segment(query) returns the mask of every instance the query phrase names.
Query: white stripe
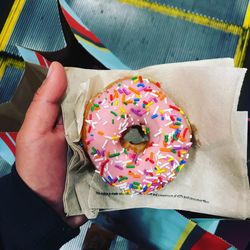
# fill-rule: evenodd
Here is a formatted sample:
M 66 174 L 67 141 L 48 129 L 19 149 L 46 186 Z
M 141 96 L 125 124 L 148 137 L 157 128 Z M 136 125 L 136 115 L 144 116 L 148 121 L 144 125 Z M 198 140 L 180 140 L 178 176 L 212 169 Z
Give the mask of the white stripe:
M 6 132 L 6 134 L 13 144 L 16 146 L 16 143 L 12 138 L 8 132 Z

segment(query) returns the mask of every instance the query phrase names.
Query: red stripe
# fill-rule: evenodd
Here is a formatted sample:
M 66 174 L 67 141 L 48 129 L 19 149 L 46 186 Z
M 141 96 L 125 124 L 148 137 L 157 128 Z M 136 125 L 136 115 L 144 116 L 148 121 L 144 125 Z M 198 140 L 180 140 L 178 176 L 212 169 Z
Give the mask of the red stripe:
M 70 26 L 76 30 L 76 31 L 92 40 L 93 42 L 97 43 L 101 43 L 101 41 L 91 32 L 78 23 L 61 5 L 62 9 L 62 11 L 66 19 Z
M 3 132 L 4 133 L 0 133 L 0 138 L 2 138 L 2 139 L 6 144 L 9 148 L 15 157 L 15 146 L 5 133 Z
M 8 132 L 11 138 L 16 142 L 17 132 Z
M 52 63 L 48 60 L 44 58 L 44 60 L 46 60 L 47 65 L 50 66 L 51 64 Z
M 227 249 L 232 246 L 230 245 L 222 239 L 214 235 L 207 232 L 205 232 L 199 240 L 192 246 L 191 250 L 225 250 Z
M 35 52 L 36 55 L 41 66 L 47 67 L 45 62 L 43 56 L 42 56 L 37 52 Z

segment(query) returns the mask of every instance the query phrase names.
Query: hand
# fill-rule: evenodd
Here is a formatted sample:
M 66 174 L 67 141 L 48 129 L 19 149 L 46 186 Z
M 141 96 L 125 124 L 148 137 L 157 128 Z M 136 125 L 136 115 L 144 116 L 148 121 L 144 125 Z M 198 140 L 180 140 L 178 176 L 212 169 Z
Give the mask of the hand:
M 67 86 L 67 81 L 65 71 L 61 64 L 55 62 L 51 64 L 47 77 L 35 95 L 33 100 L 26 114 L 24 122 L 17 136 L 16 155 L 16 168 L 19 175 L 28 186 L 39 196 L 58 212 L 61 217 L 72 227 L 78 227 L 87 220 L 85 216 L 76 216 L 66 218 L 63 207 L 63 196 L 66 172 L 66 162 L 67 146 L 64 135 L 64 128 L 61 116 L 59 116 L 60 110 L 60 102 L 65 93 Z

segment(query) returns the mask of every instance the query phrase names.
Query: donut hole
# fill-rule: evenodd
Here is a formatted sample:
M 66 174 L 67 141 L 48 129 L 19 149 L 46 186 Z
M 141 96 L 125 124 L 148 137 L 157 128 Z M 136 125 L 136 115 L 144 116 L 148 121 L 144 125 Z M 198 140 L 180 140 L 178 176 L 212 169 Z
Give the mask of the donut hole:
M 143 152 L 147 145 L 149 141 L 149 135 L 145 133 L 144 125 L 133 125 L 130 127 L 125 131 L 124 132 L 121 137 L 120 142 L 123 148 L 125 148 L 128 150 L 132 150 L 137 154 Z

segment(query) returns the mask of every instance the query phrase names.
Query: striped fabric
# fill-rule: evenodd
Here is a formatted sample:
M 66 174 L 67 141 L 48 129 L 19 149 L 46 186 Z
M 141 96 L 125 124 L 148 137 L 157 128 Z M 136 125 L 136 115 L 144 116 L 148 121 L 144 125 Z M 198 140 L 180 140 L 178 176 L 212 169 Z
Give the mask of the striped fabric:
M 10 12 L 8 18 L 7 18 L 0 34 L 0 51 L 5 51 L 9 43 L 9 41 L 12 35 L 16 24 L 18 20 L 23 8 L 25 4 L 25 0 L 15 0 L 13 4 Z
M 240 26 L 243 22 L 248 3 L 248 1 L 242 0 L 227 0 L 226 2 L 223 0 L 219 0 L 212 2 L 208 4 L 204 4 L 205 2 L 204 0 L 198 1 L 190 1 L 162 0 L 149 0 L 150 3 L 155 4 L 167 6 L 181 10 L 182 10 L 188 13 L 198 13 L 202 16 L 210 18 L 214 16 L 214 20 L 222 20 L 226 23 L 230 24 L 232 23 Z
M 8 29 L 8 40 L 6 36 L 4 41 L 5 47 L 4 51 L 11 54 L 15 55 L 19 55 L 17 50 L 16 45 L 20 45 L 26 48 L 30 48 L 34 50 L 43 51 L 54 51 L 62 49 L 66 45 L 61 27 L 60 20 L 58 13 L 58 8 L 57 1 L 43 0 L 44 1 L 24 0 L 14 0 L 15 4 L 21 7 L 15 8 L 15 12 L 11 16 L 11 11 L 8 18 L 11 24 Z M 14 10 L 14 4 L 13 6 L 13 12 Z M 14 22 L 10 20 L 16 20 Z
M 95 221 L 115 233 L 131 240 L 138 244 L 146 246 L 150 249 L 163 250 L 170 249 L 168 250 L 179 249 L 198 249 L 198 247 L 202 245 L 211 246 L 211 249 L 222 250 L 227 249 L 232 246 L 220 238 L 202 228 L 196 223 L 186 218 L 174 210 L 155 209 L 145 208 L 143 209 L 132 209 L 100 213 Z
M 11 165 L 7 162 L 5 158 L 2 158 L 0 155 L 0 177 L 4 176 L 10 173 L 11 171 Z
M 0 77 L 0 104 L 6 102 L 10 100 L 10 99 L 14 94 L 16 88 L 23 73 L 24 66 L 25 65 L 20 62 L 20 65 L 16 67 L 12 67 L 12 64 L 10 64 L 6 60 L 4 63 L 5 65 L 3 70 L 4 72 L 1 79 L 1 75 Z M 1 69 L 1 65 L 0 67 Z
M 121 62 L 111 51 L 107 49 L 95 35 L 83 24 L 81 20 L 69 6 L 65 0 L 60 0 L 59 2 L 63 13 L 75 36 L 80 44 L 92 55 L 104 65 L 108 68 L 111 69 L 129 69 L 126 65 Z
M 208 8 L 206 4 L 202 3 L 194 4 L 189 3 L 193 1 L 171 1 L 173 0 L 167 1 L 143 0 L 118 0 L 122 3 L 128 4 L 137 7 L 137 8 L 148 9 L 154 12 L 179 19 L 188 22 L 206 27 L 212 28 L 212 29 L 224 32 L 226 34 L 230 34 L 238 37 L 237 46 L 234 52 L 235 65 L 238 67 L 242 67 L 246 56 L 246 49 L 249 42 L 250 36 L 249 30 L 250 26 L 250 8 L 249 1 L 240 1 L 230 0 L 226 3 L 222 0 L 218 1 L 213 7 Z M 230 10 L 234 8 L 238 10 L 234 12 Z M 222 40 L 220 43 L 222 44 Z
M 24 61 L 39 65 L 44 67 L 48 68 L 51 63 L 50 61 L 49 61 L 39 53 L 40 52 L 35 51 L 19 46 L 17 46 L 19 52 L 24 60 Z
M 11 167 L 15 161 L 15 157 L 16 137 L 17 133 L 13 132 L 0 132 L 0 177 L 1 177 L 7 174 L 11 171 Z
M 8 163 L 8 164 L 12 165 L 13 164 L 15 160 L 15 156 L 16 138 L 17 133 L 13 132 L 0 132 L 0 143 L 1 147 L 0 156 L 5 159 Z
M 87 231 L 91 225 L 91 222 L 89 221 L 83 225 L 80 229 L 80 234 L 75 238 L 70 241 L 60 248 L 60 250 L 80 250 L 82 246 L 84 239 L 86 235 Z
M 0 34 L 0 81 L 3 82 L 9 82 L 7 81 L 2 81 L 3 76 L 8 66 L 11 66 L 23 70 L 23 64 L 18 60 L 16 60 L 12 53 L 8 53 L 12 56 L 8 57 L 6 55 L 8 54 L 7 49 L 8 44 L 11 37 L 13 35 L 14 29 L 21 13 L 24 5 L 25 5 L 25 0 L 15 0 L 3 27 Z M 5 94 L 1 92 L 2 92 L 1 87 L 1 83 L 0 83 L 0 104 L 5 99 L 1 96 Z M 11 88 L 12 92 L 14 88 Z
M 176 1 L 172 0 L 161 1 L 147 0 L 109 0 L 104 4 L 102 0 L 86 0 L 83 2 L 76 0 L 68 1 L 70 6 L 74 9 L 80 18 L 86 22 L 89 28 L 95 32 L 105 45 L 110 47 L 114 53 L 128 65 L 133 68 L 142 67 L 154 64 L 206 59 L 222 57 L 235 57 L 235 65 L 239 66 L 243 63 L 246 53 L 247 44 L 249 40 L 249 15 L 248 0 L 235 0 L 205 1 L 183 0 Z M 223 6 L 221 9 L 217 6 Z
M 190 221 L 180 237 L 180 239 L 176 245 L 174 249 L 178 249 L 182 250 L 189 249 L 194 250 L 198 250 L 202 249 L 203 250 L 218 249 L 225 250 L 233 246 L 231 246 L 231 245 L 221 239 L 206 231 L 196 225 L 195 225 Z
M 64 16 L 68 23 L 73 33 L 78 41 L 83 47 L 85 49 L 93 56 L 104 65 L 108 68 L 113 69 L 130 69 L 126 65 L 121 62 L 110 50 L 108 50 L 94 34 L 84 26 L 82 22 L 76 15 L 64 0 L 60 0 L 60 6 Z M 30 50 L 21 46 L 17 46 L 19 52 L 25 61 L 41 65 L 42 66 L 48 66 L 48 61 L 43 57 L 41 55 L 38 51 Z

